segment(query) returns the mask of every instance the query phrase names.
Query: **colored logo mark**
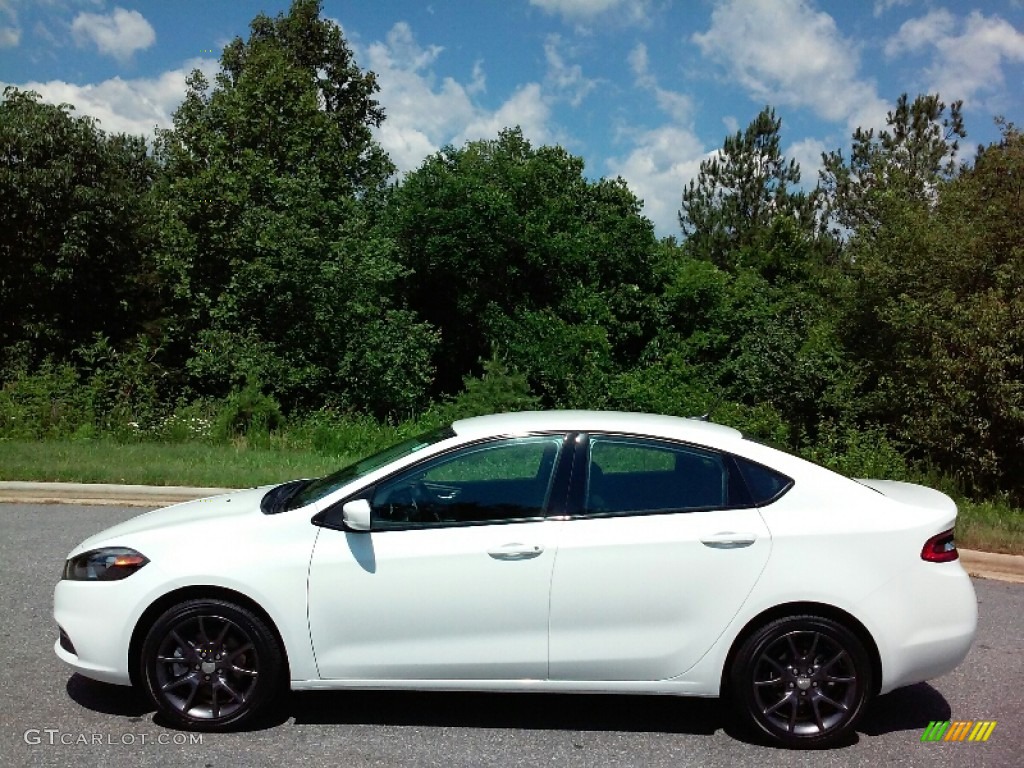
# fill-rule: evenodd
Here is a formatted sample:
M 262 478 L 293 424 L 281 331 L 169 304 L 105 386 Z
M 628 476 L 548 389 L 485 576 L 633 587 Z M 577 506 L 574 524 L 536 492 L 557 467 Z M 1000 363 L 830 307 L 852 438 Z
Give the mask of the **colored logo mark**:
M 988 741 L 998 721 L 931 721 L 925 729 L 921 737 L 921 742 L 952 741 L 964 741 L 979 742 Z

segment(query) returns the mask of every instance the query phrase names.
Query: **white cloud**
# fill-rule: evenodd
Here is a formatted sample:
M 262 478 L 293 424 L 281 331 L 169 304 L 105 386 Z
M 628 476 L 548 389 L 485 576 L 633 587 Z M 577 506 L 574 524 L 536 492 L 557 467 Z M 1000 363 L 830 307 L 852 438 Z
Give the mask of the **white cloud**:
M 882 16 L 894 7 L 910 5 L 914 0 L 875 0 L 874 7 L 874 15 L 876 18 Z
M 638 85 L 647 86 L 652 86 L 655 82 L 653 75 L 649 72 L 649 59 L 647 49 L 645 44 L 639 43 L 630 51 L 627 60 L 634 75 Z
M 812 188 L 818 180 L 818 174 L 823 166 L 822 159 L 822 154 L 832 149 L 822 141 L 812 138 L 807 138 L 790 144 L 784 153 L 787 158 L 795 160 L 799 164 L 801 171 L 801 183 L 803 187 Z
M 551 111 L 543 95 L 541 87 L 538 83 L 530 83 L 519 87 L 496 111 L 478 110 L 474 119 L 452 141 L 456 144 L 481 139 L 495 139 L 502 129 L 516 126 L 520 126 L 525 137 L 535 144 L 550 143 L 558 139 L 548 125 L 551 115 Z
M 644 214 L 654 223 L 658 236 L 679 235 L 678 215 L 684 186 L 698 174 L 701 162 L 710 156 L 690 129 L 667 125 L 652 130 L 640 132 L 633 137 L 633 148 L 623 157 L 611 157 L 606 164 L 611 174 L 623 177 L 634 194 L 644 201 Z
M 561 50 L 563 46 L 560 36 L 556 35 L 549 35 L 545 42 L 544 48 L 547 65 L 546 83 L 555 92 L 562 95 L 573 107 L 577 107 L 582 101 L 597 85 L 596 80 L 585 77 L 579 64 L 570 65 L 566 63 L 565 58 Z
M 669 122 L 653 129 L 626 128 L 621 134 L 631 147 L 625 156 L 609 158 L 607 166 L 612 174 L 622 176 L 635 194 L 644 201 L 644 214 L 651 219 L 659 236 L 679 235 L 678 215 L 683 187 L 698 174 L 700 163 L 708 156 L 692 128 L 693 105 L 689 95 L 662 87 L 651 70 L 648 49 L 640 42 L 629 52 L 627 59 L 636 87 L 651 94 L 660 111 L 670 118 Z
M 525 136 L 534 142 L 551 141 L 552 134 L 549 128 L 550 112 L 547 95 L 539 83 L 524 83 L 503 103 L 492 111 L 482 107 L 474 98 L 486 90 L 486 77 L 481 62 L 475 64 L 468 83 L 449 77 L 438 80 L 431 68 L 443 51 L 439 46 L 419 46 L 407 22 L 397 22 L 383 41 L 372 42 L 359 56 L 367 60 L 367 68 L 375 72 L 381 89 L 377 97 L 385 110 L 386 120 L 377 133 L 378 139 L 401 172 L 416 169 L 427 156 L 449 143 L 457 145 L 470 140 L 495 138 L 501 129 L 520 125 Z
M 486 75 L 481 61 L 476 61 L 473 68 L 472 77 L 470 84 L 466 86 L 466 91 L 473 95 L 486 92 Z
M 922 17 L 911 19 L 902 24 L 898 32 L 887 40 L 884 48 L 885 54 L 889 57 L 893 57 L 905 52 L 916 52 L 949 36 L 956 24 L 955 19 L 951 13 L 944 9 L 938 9 L 930 12 Z
M 558 14 L 567 20 L 580 21 L 590 20 L 610 11 L 619 11 L 624 13 L 627 19 L 636 22 L 642 22 L 647 20 L 649 0 L 530 0 L 530 4 L 540 8 L 549 13 Z
M 654 75 L 650 71 L 647 50 L 645 44 L 641 43 L 632 49 L 627 59 L 635 78 L 635 82 L 638 87 L 649 91 L 654 94 L 659 108 L 677 122 L 682 123 L 688 122 L 691 118 L 693 109 L 692 100 L 685 94 L 660 87 Z
M 6 17 L 6 24 L 0 24 L 0 49 L 11 47 L 15 47 L 19 44 L 21 35 L 21 29 L 18 23 L 16 11 L 10 3 L 5 0 L 0 0 L 0 20 Z
M 124 79 L 117 77 L 96 84 L 78 85 L 62 81 L 32 82 L 17 85 L 18 89 L 35 91 L 42 96 L 43 101 L 54 104 L 69 103 L 75 107 L 75 114 L 97 118 L 102 129 L 110 133 L 120 132 L 152 136 L 154 126 L 170 127 L 172 114 L 182 101 L 186 91 L 185 78 L 194 69 L 201 69 L 210 77 L 217 69 L 217 62 L 212 59 L 191 59 L 182 67 L 151 78 Z
M 385 109 L 386 119 L 378 134 L 378 139 L 400 170 L 407 171 L 417 167 L 427 155 L 437 150 L 474 117 L 475 111 L 469 88 L 447 77 L 439 85 L 429 68 L 444 49 L 437 46 L 422 48 L 417 46 L 407 23 L 399 22 L 390 30 L 385 41 L 372 43 L 367 50 L 367 67 L 376 73 L 380 91 L 377 97 Z M 482 69 L 478 69 L 473 82 L 483 83 Z
M 5 27 L 0 27 L 0 48 L 16 47 L 19 44 L 21 35 L 21 29 L 16 26 Z
M 1024 63 L 1024 34 L 1002 18 L 973 11 L 963 20 L 958 20 L 947 11 L 939 10 L 908 21 L 886 43 L 885 52 L 891 59 L 906 53 L 930 52 L 932 60 L 924 73 L 924 87 L 943 96 L 947 101 L 962 99 L 969 104 L 981 95 L 990 95 L 998 102 L 1014 97 L 1006 92 L 1004 68 L 1005 63 Z
M 101 53 L 112 56 L 122 62 L 128 60 L 135 51 L 147 48 L 155 42 L 156 36 L 154 29 L 141 13 L 118 7 L 109 15 L 80 12 L 72 22 L 71 29 L 77 43 L 83 45 L 88 42 L 95 44 Z
M 875 84 L 859 77 L 860 51 L 854 42 L 840 34 L 834 19 L 827 13 L 815 11 L 803 0 L 726 0 L 715 7 L 710 28 L 692 38 L 705 56 L 717 62 L 756 99 L 777 105 L 789 105 L 810 109 L 823 118 L 833 122 L 844 122 L 848 128 L 884 125 L 887 104 L 878 97 Z

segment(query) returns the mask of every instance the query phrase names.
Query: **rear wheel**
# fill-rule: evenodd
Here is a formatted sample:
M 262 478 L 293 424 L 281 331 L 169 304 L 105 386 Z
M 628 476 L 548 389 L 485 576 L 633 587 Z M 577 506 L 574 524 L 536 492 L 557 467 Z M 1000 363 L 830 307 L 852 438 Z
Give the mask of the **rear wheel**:
M 281 649 L 275 636 L 257 615 L 235 604 L 218 600 L 191 600 L 172 607 L 155 622 L 147 635 L 141 654 L 142 674 L 146 691 L 159 711 L 177 726 L 193 730 L 214 731 L 241 724 L 255 715 L 279 686 L 283 667 Z
M 868 655 L 860 639 L 840 623 L 817 616 L 796 616 L 773 621 L 758 630 L 745 641 L 738 651 L 730 676 L 732 698 L 740 717 L 757 732 L 782 745 L 797 748 L 829 747 L 847 738 L 861 716 L 872 689 L 872 669 Z

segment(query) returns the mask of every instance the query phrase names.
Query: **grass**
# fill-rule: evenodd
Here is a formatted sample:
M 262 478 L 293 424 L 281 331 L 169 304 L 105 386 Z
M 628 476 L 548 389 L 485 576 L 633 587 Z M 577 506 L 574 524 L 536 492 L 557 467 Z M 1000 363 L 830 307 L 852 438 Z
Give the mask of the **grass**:
M 988 552 L 1024 555 L 1024 510 L 1014 508 L 1002 502 L 976 502 L 962 499 L 959 503 L 960 513 L 957 520 L 956 534 L 957 544 L 960 547 Z
M 328 455 L 314 451 L 251 446 L 241 441 L 235 444 L 141 442 L 124 444 L 110 440 L 40 441 L 0 440 L 0 480 L 49 481 L 244 488 L 304 477 L 320 476 L 338 469 L 359 457 Z
M 241 439 L 233 444 L 147 442 L 123 443 L 110 439 L 53 441 L 0 440 L 0 480 L 84 482 L 243 488 L 303 477 L 320 476 L 346 465 L 362 455 L 324 452 L 273 441 L 268 445 L 252 445 Z M 1024 554 L 1024 511 L 998 501 L 978 502 L 958 499 L 960 511 L 957 524 L 957 542 L 960 547 L 990 552 Z M 362 453 L 368 453 L 380 446 L 373 445 Z

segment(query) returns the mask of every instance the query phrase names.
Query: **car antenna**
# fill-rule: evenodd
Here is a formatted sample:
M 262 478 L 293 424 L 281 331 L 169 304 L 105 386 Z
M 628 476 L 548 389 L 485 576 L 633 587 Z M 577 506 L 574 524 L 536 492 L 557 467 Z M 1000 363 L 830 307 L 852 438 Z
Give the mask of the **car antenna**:
M 724 398 L 720 395 L 710 408 L 704 413 L 701 415 L 688 417 L 694 420 L 705 422 L 711 422 L 713 413 L 721 403 Z

